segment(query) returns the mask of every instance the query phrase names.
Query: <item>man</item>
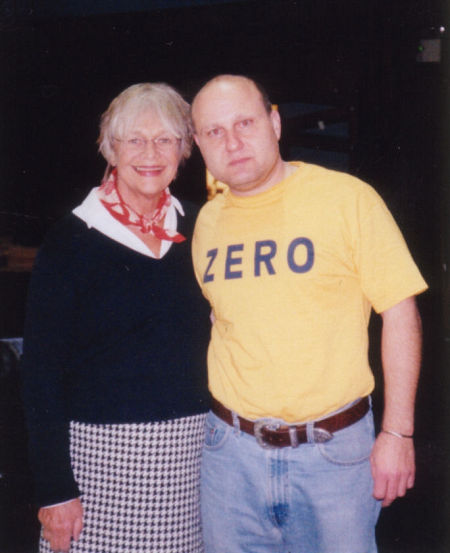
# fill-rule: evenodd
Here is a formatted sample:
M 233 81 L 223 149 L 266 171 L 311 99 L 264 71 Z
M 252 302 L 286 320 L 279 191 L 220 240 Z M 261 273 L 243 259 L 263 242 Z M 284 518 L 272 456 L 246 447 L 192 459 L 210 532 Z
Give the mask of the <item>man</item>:
M 209 385 L 214 398 L 212 412 L 208 417 L 202 469 L 202 508 L 206 553 L 268 552 L 311 553 L 375 553 L 374 530 L 381 504 L 387 506 L 414 484 L 413 414 L 421 351 L 421 324 L 414 297 L 427 288 L 389 211 L 373 189 L 352 176 L 299 162 L 287 163 L 279 156 L 280 118 L 258 85 L 243 76 L 221 75 L 208 82 L 196 96 L 191 107 L 196 140 L 210 173 L 229 188 L 204 206 L 197 221 L 193 245 L 194 268 L 200 284 L 212 307 L 213 325 L 208 357 Z M 385 385 L 385 405 L 381 432 L 375 440 L 369 396 L 375 383 L 368 362 L 368 322 L 372 306 L 382 317 L 382 354 Z

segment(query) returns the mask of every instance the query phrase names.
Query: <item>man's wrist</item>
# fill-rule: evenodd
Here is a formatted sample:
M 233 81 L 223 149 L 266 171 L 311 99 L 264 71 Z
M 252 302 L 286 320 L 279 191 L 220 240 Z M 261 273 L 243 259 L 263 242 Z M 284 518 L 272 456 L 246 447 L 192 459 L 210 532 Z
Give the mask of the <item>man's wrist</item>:
M 411 439 L 415 436 L 413 434 L 409 435 L 400 433 L 400 432 L 395 431 L 386 429 L 382 428 L 384 429 L 381 429 L 381 432 L 384 433 L 394 436 L 401 439 Z

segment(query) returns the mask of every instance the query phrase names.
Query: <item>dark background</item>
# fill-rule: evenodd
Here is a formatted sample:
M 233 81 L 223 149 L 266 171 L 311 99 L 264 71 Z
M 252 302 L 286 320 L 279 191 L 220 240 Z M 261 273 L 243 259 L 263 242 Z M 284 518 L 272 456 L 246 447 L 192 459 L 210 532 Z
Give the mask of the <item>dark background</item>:
M 378 527 L 380 553 L 450 552 L 448 493 L 449 410 L 448 348 L 450 342 L 449 229 L 449 64 L 450 11 L 445 0 L 358 0 L 136 1 L 36 1 L 0 1 L 0 236 L 24 246 L 38 246 L 51 223 L 74 207 L 101 178 L 105 165 L 95 145 L 100 115 L 119 92 L 135 82 L 166 81 L 178 88 L 189 100 L 207 78 L 221 72 L 242 73 L 257 78 L 267 88 L 272 101 L 279 105 L 283 121 L 282 154 L 340 166 L 375 186 L 389 205 L 431 289 L 418 299 L 424 322 L 424 361 L 418 397 L 416 438 L 418 471 L 416 488 L 383 512 Z M 17 392 L 17 371 L 4 371 L 0 388 L 0 428 L 5 448 L 0 442 L 0 552 L 5 553 L 32 553 L 37 529 L 25 452 L 23 423 Z M 0 271 L 0 337 L 21 336 L 28 273 Z M 204 173 L 200 157 L 196 151 L 172 189 L 176 196 L 205 202 Z M 442 48 L 440 61 L 420 63 L 422 39 L 438 39 Z M 379 376 L 378 336 L 379 320 L 374 316 L 371 326 L 373 368 Z M 292 116 L 292 104 L 311 105 L 309 114 Z M 376 415 L 381 411 L 381 377 L 374 395 Z M 319 132 L 319 121 L 324 121 L 325 131 Z

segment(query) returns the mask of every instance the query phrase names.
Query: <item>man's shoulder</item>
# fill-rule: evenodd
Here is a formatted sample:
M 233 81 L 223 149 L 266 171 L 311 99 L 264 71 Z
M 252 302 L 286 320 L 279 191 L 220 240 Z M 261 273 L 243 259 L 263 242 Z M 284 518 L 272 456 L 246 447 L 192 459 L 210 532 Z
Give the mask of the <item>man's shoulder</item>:
M 315 164 L 302 162 L 298 163 L 299 169 L 296 174 L 295 184 L 300 186 L 295 186 L 290 187 L 290 192 L 295 194 L 307 188 L 309 194 L 313 193 L 323 195 L 324 197 L 331 197 L 337 200 L 339 199 L 345 201 L 351 198 L 365 197 L 374 199 L 380 197 L 372 186 L 357 176 L 344 171 L 329 168 Z
M 338 185 L 354 187 L 363 186 L 369 186 L 356 176 L 345 171 L 326 167 L 321 165 L 305 162 L 295 162 L 295 164 L 299 169 L 295 174 L 298 180 L 305 180 L 320 181 L 326 183 L 331 183 Z
M 213 198 L 205 203 L 200 209 L 197 220 L 197 224 L 199 223 L 206 224 L 208 221 L 212 223 L 218 217 L 224 206 L 224 197 L 223 193 L 219 193 Z

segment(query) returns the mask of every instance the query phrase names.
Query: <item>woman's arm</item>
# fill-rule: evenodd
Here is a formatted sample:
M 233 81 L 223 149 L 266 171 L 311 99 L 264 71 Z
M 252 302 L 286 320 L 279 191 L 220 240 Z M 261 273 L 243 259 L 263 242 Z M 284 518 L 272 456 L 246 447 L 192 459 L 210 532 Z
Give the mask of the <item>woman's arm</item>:
M 51 549 L 56 552 L 60 551 L 64 552 L 68 552 L 70 548 L 71 539 L 78 541 L 83 525 L 83 509 L 80 500 L 77 498 L 61 505 L 41 508 L 38 513 L 38 517 L 43 527 L 43 537 L 49 541 Z
M 35 492 L 38 505 L 52 505 L 78 497 L 80 494 L 73 476 L 70 462 L 69 439 L 69 422 L 66 418 L 65 399 L 65 371 L 72 352 L 73 321 L 76 301 L 74 283 L 75 276 L 69 246 L 65 234 L 54 232 L 41 249 L 37 257 L 30 282 L 24 338 L 24 350 L 21 363 L 23 399 L 28 429 L 30 461 L 35 477 Z

